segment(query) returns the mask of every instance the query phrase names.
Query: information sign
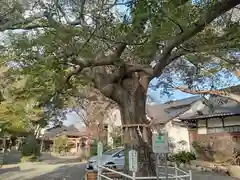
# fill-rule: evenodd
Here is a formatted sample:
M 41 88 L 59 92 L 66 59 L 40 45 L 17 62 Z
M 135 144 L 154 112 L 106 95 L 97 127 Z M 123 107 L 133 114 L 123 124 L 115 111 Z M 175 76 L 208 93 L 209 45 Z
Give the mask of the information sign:
M 138 168 L 138 156 L 137 151 L 133 150 L 130 150 L 129 153 L 129 170 L 133 172 L 137 172 Z
M 154 153 L 167 153 L 169 152 L 168 143 L 168 137 L 166 133 L 161 134 L 155 133 L 153 133 L 152 138 L 152 148 Z

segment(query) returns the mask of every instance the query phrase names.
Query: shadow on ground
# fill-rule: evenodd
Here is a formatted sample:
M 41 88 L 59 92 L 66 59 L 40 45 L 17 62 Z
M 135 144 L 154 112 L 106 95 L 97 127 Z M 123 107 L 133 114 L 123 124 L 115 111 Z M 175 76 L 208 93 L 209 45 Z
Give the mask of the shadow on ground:
M 86 166 L 83 164 L 78 164 L 76 165 L 70 165 L 62 166 L 58 168 L 51 172 L 43 174 L 39 176 L 29 179 L 30 180 L 80 180 L 84 177 L 85 173 L 84 167 Z M 20 178 L 23 179 L 24 179 L 24 177 Z
M 17 167 L 13 167 L 5 168 L 0 169 L 0 177 L 6 173 L 15 173 L 19 172 L 23 173 L 24 171 L 24 173 L 33 171 L 34 169 L 33 168 L 24 170 L 20 170 L 20 168 L 18 165 Z
M 16 164 L 20 163 L 21 153 L 16 151 L 12 151 L 10 152 L 6 152 L 4 156 L 4 165 Z
M 13 167 L 5 168 L 0 169 L 0 175 L 6 173 L 18 171 L 20 171 L 20 169 L 17 165 L 17 167 Z
M 53 156 L 49 153 L 42 153 L 42 156 L 40 158 L 40 163 L 42 162 L 48 164 L 60 164 L 73 163 L 80 162 L 80 160 L 78 156 L 73 156 L 59 157 Z M 9 165 L 16 164 L 20 163 L 21 155 L 21 153 L 17 151 L 13 151 L 5 153 L 4 160 L 4 165 Z
M 80 158 L 77 156 L 68 156 L 58 157 L 54 156 L 49 153 L 43 153 L 40 159 L 42 163 L 43 162 L 47 164 L 67 164 L 80 162 Z

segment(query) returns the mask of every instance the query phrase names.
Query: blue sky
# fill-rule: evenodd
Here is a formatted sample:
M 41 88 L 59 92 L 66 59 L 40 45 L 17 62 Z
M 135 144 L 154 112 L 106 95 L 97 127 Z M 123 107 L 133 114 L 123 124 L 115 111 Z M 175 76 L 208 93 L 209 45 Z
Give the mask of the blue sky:
M 163 93 L 161 88 L 154 89 L 156 88 L 149 88 L 148 91 L 148 93 L 156 103 L 163 103 L 170 100 L 176 100 L 186 98 L 193 96 L 193 95 L 186 93 L 183 92 L 179 90 L 174 90 L 171 92 L 172 94 L 173 95 L 169 96 Z M 219 72 L 215 77 L 219 79 L 215 80 L 218 81 L 215 86 L 214 88 L 219 89 L 225 88 L 231 86 L 237 85 L 240 84 L 240 79 L 236 77 L 233 73 L 230 73 L 230 75 L 225 75 L 227 74 L 223 72 Z M 200 84 L 203 90 L 204 89 L 210 89 L 210 82 L 206 80 L 206 82 L 202 84 Z M 183 85 L 182 81 L 178 79 L 172 82 L 175 84 L 178 82 L 177 84 L 179 85 Z M 152 84 L 157 84 L 158 80 L 157 77 L 150 82 Z

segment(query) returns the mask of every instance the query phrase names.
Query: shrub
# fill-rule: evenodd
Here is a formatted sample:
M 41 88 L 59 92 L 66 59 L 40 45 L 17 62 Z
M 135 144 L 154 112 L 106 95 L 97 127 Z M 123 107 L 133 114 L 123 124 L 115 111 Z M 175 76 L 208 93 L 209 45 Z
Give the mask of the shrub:
M 92 156 L 96 156 L 97 154 L 97 150 L 98 144 L 97 140 L 93 140 L 93 143 L 91 144 L 90 153 L 91 158 Z M 105 145 L 103 145 L 103 152 L 107 151 L 108 150 L 112 149 L 111 146 Z
M 21 161 L 29 161 L 33 162 L 34 161 L 38 161 L 40 156 L 40 146 L 37 140 L 34 135 L 29 135 L 25 140 L 23 146 L 21 154 Z
M 64 153 L 69 152 L 70 148 L 71 150 L 71 145 L 68 141 L 68 140 L 67 136 L 63 135 L 61 136 L 59 136 L 55 138 L 53 146 L 54 151 L 58 153 Z
M 190 163 L 191 160 L 196 160 L 196 156 L 195 154 L 191 152 L 190 152 L 183 151 L 179 152 L 175 154 L 173 154 L 170 158 L 170 160 L 176 162 L 178 166 L 179 165 L 181 164 L 184 163 L 182 164 Z
M 93 140 L 93 143 L 91 144 L 90 155 L 91 156 L 96 156 L 97 154 L 97 140 Z

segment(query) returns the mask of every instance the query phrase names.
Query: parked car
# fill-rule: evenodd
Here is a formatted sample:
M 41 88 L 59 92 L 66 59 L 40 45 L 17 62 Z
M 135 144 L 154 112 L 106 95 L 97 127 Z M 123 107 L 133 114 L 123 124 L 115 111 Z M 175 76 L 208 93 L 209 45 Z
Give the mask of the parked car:
M 100 163 L 99 164 L 106 167 L 112 168 L 123 169 L 124 167 L 124 162 L 125 158 L 124 153 L 124 148 L 120 147 L 118 148 L 117 148 L 107 151 L 103 153 L 100 159 Z M 86 170 L 92 170 L 96 171 L 97 169 L 98 160 L 98 156 L 94 156 L 90 158 L 86 166 Z

